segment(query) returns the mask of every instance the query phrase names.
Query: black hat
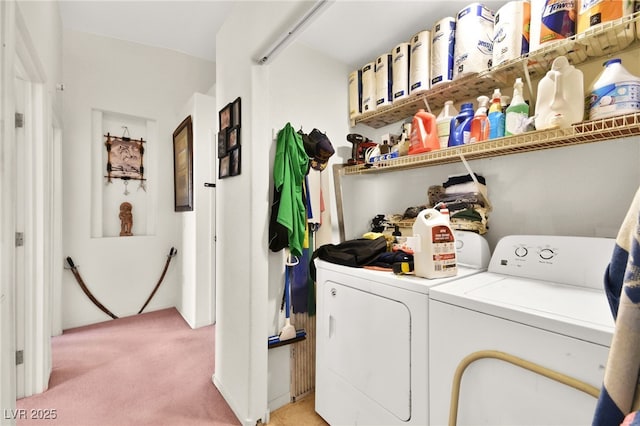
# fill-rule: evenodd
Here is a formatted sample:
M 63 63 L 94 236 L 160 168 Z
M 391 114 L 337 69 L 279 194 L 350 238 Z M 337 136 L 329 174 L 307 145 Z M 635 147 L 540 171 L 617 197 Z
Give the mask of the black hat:
M 310 159 L 310 166 L 315 169 L 321 171 L 326 168 L 329 158 L 333 155 L 335 151 L 331 143 L 326 135 L 317 129 L 314 128 L 309 135 L 303 135 L 303 142 L 305 150 Z

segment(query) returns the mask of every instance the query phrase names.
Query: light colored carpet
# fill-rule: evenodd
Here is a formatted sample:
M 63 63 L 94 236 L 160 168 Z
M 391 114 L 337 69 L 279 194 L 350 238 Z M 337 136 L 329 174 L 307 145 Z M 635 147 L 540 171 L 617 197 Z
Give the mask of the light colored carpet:
M 209 326 L 191 330 L 176 309 L 172 308 L 68 330 L 52 339 L 53 367 L 48 390 L 41 394 L 19 400 L 16 408 L 25 410 L 26 417 L 30 417 L 31 410 L 55 410 L 56 420 L 29 419 L 18 420 L 17 425 L 112 426 L 145 425 L 161 426 L 236 425 L 240 423 L 211 381 L 214 368 L 214 326 Z

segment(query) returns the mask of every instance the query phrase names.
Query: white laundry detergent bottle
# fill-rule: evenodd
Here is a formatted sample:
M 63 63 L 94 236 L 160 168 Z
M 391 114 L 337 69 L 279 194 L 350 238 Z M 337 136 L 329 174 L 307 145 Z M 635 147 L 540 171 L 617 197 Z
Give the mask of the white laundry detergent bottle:
M 579 101 L 584 98 L 583 73 L 570 64 L 565 56 L 560 56 L 553 61 L 551 68 L 538 84 L 538 99 L 536 105 L 536 113 L 535 126 L 537 130 L 553 128 L 568 128 L 574 123 L 582 121 L 584 114 L 584 105 Z
M 448 277 L 457 275 L 457 263 L 454 233 L 450 225 L 448 213 L 442 213 L 435 209 L 424 209 L 418 215 L 413 226 L 413 235 L 415 239 L 414 256 L 414 270 L 416 276 L 430 279 Z

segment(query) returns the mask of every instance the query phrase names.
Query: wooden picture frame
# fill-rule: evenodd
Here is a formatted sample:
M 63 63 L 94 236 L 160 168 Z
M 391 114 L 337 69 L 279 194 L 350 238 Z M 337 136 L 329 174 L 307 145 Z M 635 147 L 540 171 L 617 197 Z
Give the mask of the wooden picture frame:
M 219 179 L 223 179 L 230 176 L 230 155 L 227 155 L 219 159 L 218 175 Z
M 231 102 L 224 107 L 224 108 L 219 111 L 219 130 L 224 130 L 232 126 L 233 119 L 232 114 L 233 108 Z
M 189 115 L 180 124 L 173 133 L 174 167 L 174 210 L 177 212 L 193 210 L 193 138 L 192 119 Z
M 239 97 L 232 102 L 232 115 L 231 119 L 232 127 L 240 127 L 241 125 L 241 98 Z
M 239 146 L 229 152 L 230 161 L 229 168 L 229 176 L 235 176 L 240 175 L 241 171 L 241 147 Z
M 227 155 L 228 150 L 227 141 L 227 131 L 225 130 L 221 130 L 218 132 L 217 141 L 217 158 L 221 158 Z

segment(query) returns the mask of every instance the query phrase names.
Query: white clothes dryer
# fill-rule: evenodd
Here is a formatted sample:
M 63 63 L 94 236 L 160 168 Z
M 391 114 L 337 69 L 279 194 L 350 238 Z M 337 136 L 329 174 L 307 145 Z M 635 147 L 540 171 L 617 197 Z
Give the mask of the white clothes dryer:
M 490 256 L 488 242 L 476 233 L 459 231 L 455 233 L 457 249 L 458 276 L 431 280 L 409 275 L 398 275 L 388 272 L 342 266 L 317 259 L 317 331 L 315 409 L 331 425 L 425 425 L 428 421 L 428 292 L 433 287 L 481 272 L 486 270 Z
M 600 238 L 546 236 L 509 236 L 500 240 L 495 249 L 487 272 L 436 287 L 430 291 L 429 326 L 429 361 L 430 425 L 448 425 L 452 386 L 455 370 L 464 358 L 479 351 L 497 351 L 510 354 L 579 380 L 597 389 L 601 387 L 610 344 L 613 335 L 614 323 L 603 287 L 604 275 L 616 240 Z M 457 411 L 457 425 L 590 425 L 597 400 L 593 396 L 504 361 L 485 357 L 470 364 L 462 375 Z

